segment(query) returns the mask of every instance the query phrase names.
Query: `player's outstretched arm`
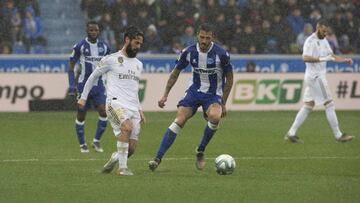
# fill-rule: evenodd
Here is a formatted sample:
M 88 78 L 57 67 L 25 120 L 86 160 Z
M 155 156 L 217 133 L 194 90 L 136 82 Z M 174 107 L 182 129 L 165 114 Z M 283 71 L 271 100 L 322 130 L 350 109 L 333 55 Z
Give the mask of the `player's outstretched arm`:
M 223 100 L 222 109 L 223 113 L 222 111 L 222 117 L 226 116 L 226 103 L 231 90 L 233 85 L 233 73 L 234 72 L 230 71 L 226 73 L 225 77 L 226 81 L 225 79 L 224 91 L 222 99 Z
M 322 58 L 305 55 L 303 55 L 303 58 L 302 56 L 304 62 L 311 63 L 318 63 L 324 61 L 329 61 L 333 59 L 332 57 L 322 57 Z
M 170 91 L 176 82 L 178 78 L 181 71 L 180 69 L 174 68 L 170 75 L 169 79 L 168 79 L 164 94 L 160 100 L 158 101 L 158 105 L 161 109 L 162 108 L 164 107 L 167 100 L 168 94 L 169 96 Z
M 329 55 L 320 57 L 316 57 L 305 55 L 303 55 L 303 61 L 309 63 L 316 63 L 330 61 L 335 61 L 335 59 L 330 53 Z
M 83 108 L 84 107 L 89 93 L 93 86 L 96 82 L 99 77 L 103 74 L 103 72 L 101 68 L 96 68 L 92 73 L 87 80 L 85 84 L 84 89 L 79 100 L 78 101 L 79 108 Z
M 68 75 L 69 84 L 68 93 L 69 96 L 74 96 L 76 93 L 76 80 L 74 71 L 75 67 L 75 62 L 70 60 L 69 64 Z
M 346 58 L 338 56 L 337 56 L 334 54 L 332 54 L 332 58 L 333 57 L 335 62 L 341 63 L 345 63 L 351 65 L 353 64 L 353 60 L 350 58 Z

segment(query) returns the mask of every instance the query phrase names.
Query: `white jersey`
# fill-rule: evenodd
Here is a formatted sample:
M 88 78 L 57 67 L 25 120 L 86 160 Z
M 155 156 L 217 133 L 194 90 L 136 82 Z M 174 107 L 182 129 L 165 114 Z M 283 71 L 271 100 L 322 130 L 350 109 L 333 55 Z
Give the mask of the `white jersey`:
M 110 100 L 116 100 L 126 108 L 131 110 L 136 111 L 140 110 L 140 104 L 138 95 L 139 85 L 140 76 L 143 69 L 143 63 L 136 58 L 129 58 L 125 56 L 120 51 L 113 54 L 107 56 L 102 59 L 99 63 L 97 67 L 91 75 L 85 85 L 81 98 L 86 100 L 91 88 L 95 83 L 97 78 L 104 74 L 105 74 L 106 82 L 105 87 L 106 85 L 107 99 Z
M 333 52 L 326 38 L 322 39 L 318 38 L 316 33 L 311 34 L 306 40 L 304 44 L 303 51 L 303 56 L 310 56 L 318 58 L 318 57 L 322 57 L 327 56 L 333 53 Z M 326 72 L 326 62 L 324 62 L 310 63 L 306 62 L 305 79 L 312 79 L 316 77 L 325 76 Z

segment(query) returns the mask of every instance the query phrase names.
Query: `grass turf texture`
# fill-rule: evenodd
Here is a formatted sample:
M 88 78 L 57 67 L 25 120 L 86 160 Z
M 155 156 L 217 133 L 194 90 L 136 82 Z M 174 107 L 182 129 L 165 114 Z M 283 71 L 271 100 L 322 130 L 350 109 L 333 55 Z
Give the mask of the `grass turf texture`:
M 313 112 L 298 132 L 304 144 L 288 144 L 283 139 L 297 112 L 229 112 L 206 151 L 207 164 L 204 171 L 196 171 L 195 166 L 195 147 L 200 141 L 205 124 L 200 112 L 191 119 L 182 131 L 156 171 L 152 172 L 148 170 L 147 163 L 154 155 L 158 147 L 164 131 L 173 120 L 175 113 L 146 113 L 148 122 L 143 126 L 140 140 L 136 154 L 130 159 L 128 164 L 135 174 L 131 177 L 117 177 L 114 173 L 106 175 L 98 173 L 116 147 L 110 124 L 101 140 L 105 153 L 96 153 L 91 149 L 90 154 L 80 154 L 74 130 L 74 112 L 0 113 L 0 202 L 208 202 L 359 202 L 360 195 L 360 111 L 337 111 L 342 131 L 358 135 L 351 143 L 337 143 L 334 138 L 326 120 L 325 113 L 321 111 Z M 214 157 L 226 152 L 236 158 L 237 167 L 231 176 L 219 176 L 214 169 Z M 97 117 L 96 113 L 89 112 L 86 122 L 86 136 L 89 147 L 95 132 Z

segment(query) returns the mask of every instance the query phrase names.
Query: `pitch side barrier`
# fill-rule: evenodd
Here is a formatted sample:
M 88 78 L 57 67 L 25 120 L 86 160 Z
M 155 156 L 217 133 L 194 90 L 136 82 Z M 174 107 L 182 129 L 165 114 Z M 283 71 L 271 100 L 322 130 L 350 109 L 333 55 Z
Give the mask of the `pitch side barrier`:
M 0 73 L 63 73 L 67 72 L 69 55 L 0 55 Z M 260 73 L 295 73 L 304 72 L 305 66 L 300 55 L 231 55 L 231 62 L 233 65 L 235 73 L 240 73 L 247 72 L 247 66 L 255 66 L 255 72 Z M 178 56 L 176 55 L 152 54 L 140 54 L 139 57 L 144 63 L 144 73 L 170 73 Z M 341 64 L 329 62 L 327 65 L 328 72 L 343 73 L 360 73 L 360 55 L 349 55 L 345 57 L 350 57 L 354 60 L 354 64 L 351 66 L 345 64 Z M 188 67 L 184 72 L 190 72 L 192 68 Z
M 234 74 L 234 84 L 229 96 L 227 103 L 227 109 L 236 111 L 249 110 L 257 111 L 272 110 L 298 110 L 303 105 L 302 98 L 305 87 L 303 79 L 304 73 L 243 73 L 239 74 Z M 45 73 L 2 73 L 0 76 L 0 112 L 4 111 L 8 111 L 12 112 L 17 111 L 23 112 L 32 111 L 52 111 L 75 110 L 76 104 L 75 98 L 66 97 L 68 85 L 68 79 L 67 74 L 63 73 L 59 74 Z M 139 82 L 139 100 L 144 111 L 176 111 L 176 103 L 184 96 L 191 74 L 187 73 L 181 74 L 171 92 L 164 109 L 160 109 L 157 105 L 157 101 L 162 95 L 162 91 L 159 91 L 159 87 L 165 87 L 168 78 L 168 74 L 156 73 L 143 73 Z M 352 73 L 337 73 L 327 75 L 330 92 L 338 110 L 360 110 L 360 75 Z M 315 108 L 318 109 L 324 109 L 323 105 Z

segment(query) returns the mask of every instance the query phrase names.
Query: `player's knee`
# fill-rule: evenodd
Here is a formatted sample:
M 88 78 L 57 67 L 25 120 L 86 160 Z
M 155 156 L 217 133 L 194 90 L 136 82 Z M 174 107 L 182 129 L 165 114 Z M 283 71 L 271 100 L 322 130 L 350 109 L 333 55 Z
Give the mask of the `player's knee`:
M 133 127 L 131 123 L 132 122 L 129 122 L 125 121 L 121 126 L 121 133 L 123 133 L 127 135 L 130 135 L 133 129 Z
M 99 112 L 99 116 L 103 117 L 104 118 L 108 117 L 107 116 L 106 111 L 104 110 L 100 111 Z
M 334 102 L 331 100 L 324 103 L 325 108 L 330 108 L 335 106 Z
M 185 116 L 179 115 L 181 116 L 177 116 L 173 123 L 175 123 L 180 127 L 182 128 L 182 126 L 183 128 L 187 120 Z
M 85 117 L 83 116 L 84 117 L 78 116 L 77 117 L 77 121 L 82 122 L 86 121 L 85 120 Z
M 219 111 L 209 111 L 207 114 L 208 120 L 213 123 L 219 123 L 219 122 L 221 118 L 221 110 Z
M 315 102 L 313 101 L 309 101 L 311 102 L 306 102 L 304 103 L 304 107 L 311 110 L 314 108 L 315 104 Z
M 221 118 L 221 112 L 220 114 L 218 113 L 209 113 L 208 116 L 208 120 L 213 123 L 219 123 L 219 122 Z

